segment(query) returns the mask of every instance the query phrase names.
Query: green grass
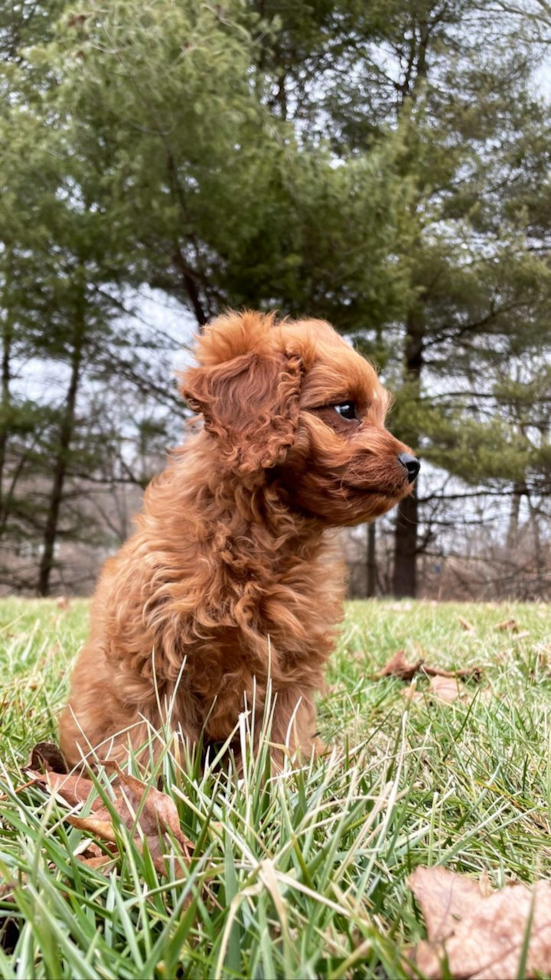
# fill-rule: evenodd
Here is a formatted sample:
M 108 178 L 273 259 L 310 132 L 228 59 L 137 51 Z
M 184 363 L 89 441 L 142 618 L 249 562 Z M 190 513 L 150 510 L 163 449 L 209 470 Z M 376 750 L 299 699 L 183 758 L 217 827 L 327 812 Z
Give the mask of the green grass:
M 440 864 L 473 876 L 487 870 L 493 884 L 551 876 L 550 805 L 551 609 L 546 606 L 350 603 L 338 650 L 331 664 L 326 695 L 320 702 L 320 734 L 335 750 L 329 757 L 266 779 L 266 756 L 248 760 L 241 780 L 219 767 L 214 771 L 177 763 L 168 750 L 153 778 L 176 800 L 184 832 L 198 845 L 190 868 L 174 855 L 170 876 L 161 878 L 122 826 L 118 828 L 119 854 L 106 874 L 90 870 L 74 856 L 83 846 L 83 834 L 63 820 L 69 809 L 34 786 L 20 790 L 27 778 L 22 769 L 34 742 L 55 738 L 55 717 L 66 695 L 69 668 L 86 632 L 86 602 L 75 602 L 62 611 L 54 603 L 13 600 L 0 603 L 0 795 L 0 976 L 6 978 L 174 978 L 305 978 L 406 977 L 405 951 L 425 935 L 424 925 L 407 886 L 407 876 L 417 864 Z M 397 679 L 373 680 L 373 673 L 401 646 L 414 657 L 421 646 L 432 663 L 445 667 L 482 666 L 482 683 L 465 683 L 466 700 L 447 705 L 423 699 L 407 702 Z M 495 626 L 512 615 L 519 623 L 520 634 L 496 631 Z M 460 614 L 474 625 L 467 633 L 458 622 Z

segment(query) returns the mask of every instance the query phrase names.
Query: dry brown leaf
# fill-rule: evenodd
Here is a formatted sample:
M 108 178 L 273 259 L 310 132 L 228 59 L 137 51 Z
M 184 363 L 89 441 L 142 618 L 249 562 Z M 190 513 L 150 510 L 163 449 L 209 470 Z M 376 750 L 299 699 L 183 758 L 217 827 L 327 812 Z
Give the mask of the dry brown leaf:
M 67 819 L 70 824 L 78 829 L 95 836 L 101 840 L 109 843 L 116 844 L 117 840 L 113 826 L 110 820 L 104 820 L 94 816 L 78 817 L 69 815 Z
M 454 670 L 448 670 L 424 664 L 421 672 L 433 677 L 452 678 L 471 678 L 477 681 L 479 681 L 482 675 L 482 668 L 479 667 L 465 668 Z
M 126 774 L 115 763 L 105 763 L 106 767 L 116 771 L 116 780 L 110 785 L 115 795 L 112 805 L 127 828 L 135 831 L 134 839 L 138 847 L 142 850 L 141 839 L 145 839 L 155 867 L 161 874 L 166 872 L 163 854 L 167 851 L 168 835 L 172 836 L 184 857 L 188 860 L 193 850 L 193 844 L 181 831 L 178 814 L 174 801 L 164 793 L 134 777 Z M 94 788 L 92 781 L 80 775 L 65 775 L 48 771 L 43 774 L 29 770 L 29 775 L 71 805 L 76 806 L 85 802 Z M 116 843 L 117 839 L 114 830 L 110 811 L 99 797 L 91 803 L 91 812 L 87 817 L 71 816 L 67 818 L 73 826 L 110 843 Z
M 67 774 L 68 770 L 66 761 L 59 747 L 53 743 L 45 742 L 39 742 L 33 747 L 29 761 L 25 769 L 36 770 L 43 769 L 57 773 Z
M 118 847 L 114 844 L 104 844 L 103 850 L 98 844 L 93 841 L 83 841 L 84 849 L 79 854 L 78 847 L 75 851 L 75 855 L 80 863 L 94 870 L 110 869 L 114 861 L 118 860 Z
M 83 857 L 79 857 L 78 859 L 80 863 L 93 870 L 97 870 L 99 871 L 103 869 L 108 870 L 116 859 L 116 855 L 101 854 L 101 856 Z
M 447 703 L 452 703 L 458 699 L 464 700 L 465 696 L 459 686 L 457 677 L 443 677 L 439 675 L 431 676 L 429 687 L 423 690 L 416 690 L 415 684 L 411 684 L 410 687 L 403 692 L 409 701 L 418 701 L 432 698 Z
M 96 856 L 100 856 L 104 853 L 101 847 L 93 841 L 87 841 L 84 849 L 79 856 L 82 856 L 87 858 Z
M 155 788 L 134 777 L 123 772 L 117 763 L 105 762 L 105 767 L 114 770 L 127 793 L 135 810 L 143 802 L 143 815 L 140 819 L 140 824 L 146 833 L 158 828 L 159 822 L 172 832 L 177 840 L 186 841 L 181 831 L 177 809 L 173 800 L 168 796 Z M 148 829 L 144 826 L 148 821 Z
M 463 695 L 459 688 L 457 678 L 453 678 L 436 675 L 431 677 L 428 693 L 438 699 L 447 703 L 451 703 Z
M 474 627 L 467 619 L 462 616 L 457 616 L 457 620 L 460 626 L 467 632 L 474 632 Z
M 64 610 L 70 607 L 70 600 L 65 596 L 62 595 L 58 597 L 55 600 L 57 608 Z
M 515 619 L 512 618 L 505 620 L 496 625 L 495 629 L 499 631 L 510 631 L 517 632 L 519 628 L 518 624 Z
M 40 783 L 67 802 L 71 806 L 76 806 L 85 803 L 95 787 L 92 781 L 80 775 L 62 774 L 48 770 L 43 773 L 27 768 L 27 773 L 35 783 Z M 108 814 L 101 799 L 96 797 L 92 804 L 92 810 L 96 811 L 101 808 Z
M 421 908 L 427 928 L 428 940 L 418 944 L 412 955 L 416 968 L 430 980 L 440 980 L 446 962 L 446 974 L 457 980 L 501 980 L 518 976 L 523 947 L 531 912 L 533 916 L 530 933 L 525 976 L 527 980 L 551 972 L 551 882 L 541 881 L 531 887 L 519 884 L 488 893 L 488 884 L 439 868 L 418 867 L 408 882 Z
M 426 663 L 424 659 L 420 659 L 414 663 L 406 663 L 405 650 L 398 650 L 376 676 L 376 680 L 388 676 L 394 676 L 404 680 L 410 680 L 418 673 L 431 677 L 454 678 L 464 678 L 471 677 L 478 681 L 482 673 L 482 669 L 478 667 L 449 670 L 432 666 Z
M 377 675 L 378 678 L 389 676 L 394 676 L 404 680 L 411 680 L 424 664 L 424 660 L 420 659 L 416 662 L 412 664 L 406 663 L 404 650 L 398 650 Z
M 483 897 L 479 883 L 476 879 L 454 873 L 442 867 L 429 868 L 420 866 L 409 876 L 408 883 L 422 911 L 430 941 L 435 942 L 441 941 L 453 932 L 458 920 L 470 914 L 475 906 Z

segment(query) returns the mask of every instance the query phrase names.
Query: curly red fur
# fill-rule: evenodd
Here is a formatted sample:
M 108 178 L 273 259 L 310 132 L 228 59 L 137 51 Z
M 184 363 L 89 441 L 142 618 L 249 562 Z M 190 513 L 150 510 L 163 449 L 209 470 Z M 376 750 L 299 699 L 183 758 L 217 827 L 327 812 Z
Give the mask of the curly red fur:
M 324 668 L 342 612 L 344 572 L 335 555 L 331 528 L 373 519 L 386 511 L 410 489 L 397 454 L 408 450 L 383 427 L 388 398 L 370 365 L 325 322 L 309 321 L 275 323 L 273 316 L 231 313 L 215 321 L 197 342 L 197 365 L 184 373 L 182 390 L 190 406 L 205 420 L 201 430 L 190 435 L 166 468 L 149 486 L 135 534 L 105 566 L 92 604 L 90 637 L 78 660 L 73 677 L 70 701 L 60 721 L 61 746 L 72 765 L 94 748 L 101 757 L 123 758 L 129 738 L 136 748 L 146 740 L 148 726 L 160 728 L 167 705 L 171 706 L 170 722 L 188 740 L 225 741 L 234 730 L 240 712 L 255 699 L 257 719 L 261 717 L 270 679 L 275 697 L 271 741 L 310 750 L 315 731 L 314 695 L 322 686 Z M 353 400 L 359 418 L 351 422 L 340 417 L 332 405 Z

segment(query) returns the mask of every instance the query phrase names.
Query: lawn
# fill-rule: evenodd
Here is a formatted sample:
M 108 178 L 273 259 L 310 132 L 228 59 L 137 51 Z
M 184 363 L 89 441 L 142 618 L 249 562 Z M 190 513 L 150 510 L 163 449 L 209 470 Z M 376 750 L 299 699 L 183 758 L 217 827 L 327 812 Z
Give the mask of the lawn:
M 538 605 L 470 605 L 376 602 L 351 602 L 320 707 L 320 735 L 335 751 L 323 759 L 267 779 L 265 755 L 247 762 L 241 780 L 219 766 L 204 771 L 167 753 L 151 779 L 175 799 L 184 832 L 197 846 L 191 864 L 174 851 L 165 875 L 160 874 L 123 825 L 116 827 L 117 854 L 102 872 L 79 861 L 86 848 L 85 834 L 65 820 L 69 807 L 29 781 L 23 770 L 34 742 L 55 739 L 55 717 L 66 696 L 69 667 L 86 633 L 86 602 L 78 601 L 61 610 L 55 602 L 11 600 L 0 603 L 0 669 L 2 674 L 0 740 L 0 976 L 6 978 L 217 978 L 407 977 L 406 950 L 425 936 L 424 922 L 406 882 L 416 865 L 438 865 L 477 877 L 485 871 L 493 885 L 551 877 L 550 803 L 551 608 Z M 461 682 L 464 696 L 450 705 L 424 696 L 410 700 L 402 695 L 406 685 L 396 678 L 374 679 L 374 674 L 399 649 L 439 667 L 481 666 L 482 680 Z M 517 630 L 495 628 L 508 618 L 516 620 Z M 429 681 L 419 678 L 416 690 L 425 690 Z M 109 778 L 103 771 L 98 779 L 103 787 Z

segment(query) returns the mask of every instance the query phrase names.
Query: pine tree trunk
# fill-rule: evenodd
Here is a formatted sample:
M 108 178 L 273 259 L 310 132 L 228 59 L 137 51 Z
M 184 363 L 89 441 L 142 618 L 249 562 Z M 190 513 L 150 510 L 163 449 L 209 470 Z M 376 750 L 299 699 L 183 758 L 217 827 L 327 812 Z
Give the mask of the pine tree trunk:
M 532 527 L 535 565 L 535 584 L 530 591 L 530 598 L 541 597 L 545 594 L 545 583 L 544 579 L 545 563 L 542 551 L 538 509 L 533 503 L 529 493 L 527 494 L 530 516 L 530 522 Z
M 43 547 L 38 576 L 37 591 L 40 596 L 45 597 L 50 594 L 50 578 L 54 563 L 55 545 L 58 537 L 60 513 L 71 445 L 74 429 L 76 402 L 80 379 L 84 330 L 84 309 L 81 308 L 73 343 L 70 380 L 66 396 L 63 415 L 60 423 L 58 449 L 53 465 L 53 476 L 49 504 L 42 542 Z
M 417 494 L 414 487 L 414 493 L 401 501 L 398 510 L 395 535 L 393 582 L 393 594 L 398 597 L 416 596 L 416 574 L 418 523 L 418 503 Z M 423 358 L 424 321 L 421 308 L 413 308 L 409 311 L 406 323 L 406 342 L 404 372 L 404 379 L 420 395 L 420 387 Z M 412 430 L 400 433 L 401 437 L 415 450 L 418 434 Z
M 513 488 L 513 492 L 507 537 L 507 546 L 510 550 L 516 548 L 518 541 L 519 523 L 521 500 L 527 489 L 524 481 L 515 481 Z
M 11 374 L 11 354 L 13 335 L 13 320 L 9 295 L 11 274 L 11 258 L 12 254 L 10 249 L 7 264 L 5 286 L 5 300 L 4 304 L 5 314 L 2 325 L 2 346 L 0 410 L 1 414 L 0 423 L 0 518 L 4 518 L 4 482 L 9 424 L 9 417 L 11 405 L 11 392 L 10 388 Z
M 415 597 L 417 588 L 417 540 L 418 518 L 418 500 L 415 490 L 413 495 L 404 499 L 399 506 L 395 535 L 393 592 L 396 597 Z

